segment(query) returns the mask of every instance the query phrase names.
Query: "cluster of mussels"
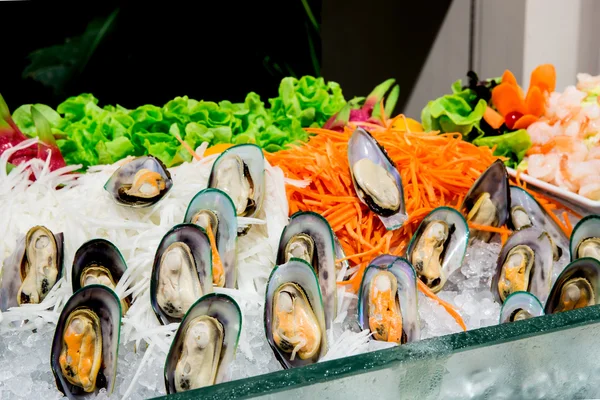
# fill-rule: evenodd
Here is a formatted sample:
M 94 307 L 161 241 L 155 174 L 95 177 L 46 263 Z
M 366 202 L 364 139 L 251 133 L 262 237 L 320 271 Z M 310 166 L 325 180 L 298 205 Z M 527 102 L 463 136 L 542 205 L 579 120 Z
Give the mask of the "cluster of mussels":
M 469 221 L 476 224 L 500 227 L 506 224 L 514 231 L 503 244 L 491 285 L 491 292 L 502 306 L 499 323 L 503 323 L 595 305 L 600 288 L 600 216 L 592 215 L 583 218 L 574 228 L 569 238 L 554 220 L 526 190 L 509 184 L 507 173 L 503 163 L 497 161 L 478 178 L 466 197 L 462 207 Z M 554 265 L 568 250 L 571 262 L 560 273 L 552 286 Z M 490 232 L 472 231 L 472 237 L 487 241 L 491 239 Z
M 507 172 L 502 161 L 496 161 L 480 176 L 468 192 L 459 210 L 439 206 L 425 217 L 411 239 L 404 258 L 387 254 L 377 256 L 366 268 L 358 294 L 358 324 L 372 333 L 372 339 L 402 344 L 420 339 L 417 303 L 417 279 L 438 293 L 453 272 L 460 268 L 470 240 L 491 241 L 493 233 L 468 227 L 509 225 L 514 231 L 502 248 L 490 290 L 502 305 L 500 323 L 593 305 L 600 286 L 600 216 L 588 216 L 578 223 L 569 239 L 529 192 L 509 184 Z M 236 238 L 249 230 L 238 226 L 237 216 L 258 217 L 265 191 L 263 151 L 253 145 L 237 145 L 223 152 L 213 165 L 208 185 L 191 200 L 182 224 L 174 226 L 160 242 L 153 263 L 150 294 L 152 307 L 162 324 L 180 323 L 165 363 L 165 387 L 170 394 L 223 382 L 235 353 L 242 323 L 239 305 L 229 296 L 213 293 L 213 287 L 236 288 Z M 276 357 L 285 369 L 315 363 L 328 352 L 327 329 L 331 329 L 338 313 L 336 277 L 348 268 L 343 249 L 326 219 L 313 212 L 294 213 L 281 235 L 276 263 L 267 282 L 264 313 L 265 335 Z M 76 253 L 71 271 L 74 294 L 65 305 L 58 322 L 53 343 L 51 362 L 58 388 L 70 398 L 91 393 L 105 387 L 110 394 L 115 380 L 120 320 L 132 301 L 128 298 L 119 299 L 114 291 L 127 266 L 116 246 L 105 240 L 96 238 L 84 244 Z M 357 196 L 391 230 L 400 228 L 406 219 L 402 178 L 383 147 L 366 131 L 358 127 L 348 142 L 348 161 Z M 62 274 L 63 234 L 54 234 L 44 227 L 32 227 L 5 266 L 0 293 L 0 309 L 42 301 Z M 104 186 L 117 203 L 130 207 L 147 207 L 162 199 L 173 185 L 169 173 L 160 161 L 150 156 L 137 158 L 121 166 Z M 572 258 L 551 289 L 553 264 L 568 249 Z
M 411 239 L 404 258 L 386 254 L 377 256 L 367 265 L 359 291 L 358 308 L 358 321 L 362 329 L 370 330 L 374 340 L 402 343 L 418 340 L 420 336 L 417 305 L 417 278 L 434 292 L 441 290 L 452 273 L 461 267 L 467 247 L 472 240 L 490 242 L 494 233 L 474 228 L 478 225 L 497 228 L 507 225 L 514 231 L 501 250 L 490 289 L 497 301 L 503 304 L 499 323 L 509 322 L 596 304 L 600 275 L 600 216 L 589 216 L 580 221 L 573 231 L 570 240 L 540 204 L 525 189 L 510 185 L 505 165 L 499 159 L 482 173 L 468 192 L 459 210 L 447 207 L 436 208 L 425 217 Z M 316 362 L 326 351 L 327 341 L 325 330 L 331 327 L 336 317 L 337 307 L 335 280 L 331 278 L 344 265 L 335 261 L 344 259 L 343 251 L 326 220 L 314 213 L 300 211 L 292 217 L 281 238 L 276 266 L 268 282 L 265 312 L 265 329 L 269 343 L 283 367 L 288 368 Z M 401 227 L 406 218 L 401 176 L 383 147 L 366 131 L 358 127 L 349 140 L 348 155 L 351 174 L 358 198 L 391 230 Z M 571 261 L 552 286 L 552 268 L 565 251 L 570 251 Z
M 174 226 L 163 238 L 156 252 L 152 270 L 151 297 L 152 306 L 161 324 L 180 323 L 165 363 L 165 384 L 168 394 L 219 383 L 225 379 L 228 366 L 234 358 L 242 322 L 239 306 L 230 296 L 213 293 L 213 287 L 236 288 L 236 239 L 248 232 L 248 227 L 238 228 L 237 216 L 256 217 L 260 211 L 265 190 L 263 150 L 253 145 L 237 145 L 222 153 L 213 165 L 207 188 L 196 194 L 189 204 L 183 223 Z M 52 345 L 51 364 L 58 389 L 71 399 L 96 393 L 104 387 L 109 395 L 114 388 L 121 319 L 132 303 L 130 295 L 120 300 L 115 291 L 127 268 L 126 263 L 117 247 L 107 240 L 97 238 L 84 243 L 76 252 L 71 270 L 72 295 L 65 305 L 58 320 Z M 54 234 L 45 227 L 35 226 L 19 241 L 16 251 L 5 261 L 0 289 L 0 311 L 24 304 L 41 303 L 63 274 L 63 234 Z M 138 208 L 152 206 L 165 196 L 173 185 L 169 172 L 159 160 L 150 155 L 127 161 L 107 181 L 105 188 L 117 203 L 123 206 Z

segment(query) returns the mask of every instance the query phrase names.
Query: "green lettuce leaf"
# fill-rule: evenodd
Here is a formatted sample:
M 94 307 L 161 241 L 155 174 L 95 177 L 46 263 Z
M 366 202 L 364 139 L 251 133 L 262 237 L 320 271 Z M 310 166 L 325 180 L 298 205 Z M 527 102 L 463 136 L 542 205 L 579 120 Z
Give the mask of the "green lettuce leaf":
M 89 104 L 97 105 L 98 101 L 93 95 L 89 94 L 81 94 L 81 95 L 69 98 L 62 103 L 57 107 L 57 112 L 64 115 L 64 118 L 70 121 L 79 121 L 85 117 L 87 112 L 86 106 Z
M 299 119 L 301 123 L 302 127 L 308 127 L 315 123 L 321 126 L 332 116 L 342 108 L 346 102 L 342 94 L 340 86 L 334 82 L 325 83 L 324 78 L 316 78 L 309 76 L 304 76 L 300 79 L 289 77 L 282 80 L 279 89 L 279 97 L 268 100 L 271 105 L 271 112 L 276 122 L 287 122 L 288 119 Z
M 474 128 L 478 130 L 480 121 L 484 114 L 487 106 L 486 100 L 480 99 L 473 109 L 465 98 L 467 94 L 461 93 L 459 94 L 446 95 L 429 102 L 422 112 L 421 116 L 423 127 L 426 131 L 434 130 L 444 132 L 459 132 L 465 135 L 469 134 Z
M 510 167 L 516 167 L 523 159 L 527 151 L 532 145 L 529 135 L 525 129 L 521 129 L 516 131 L 497 136 L 481 137 L 472 142 L 477 146 L 485 146 L 491 148 L 496 147 L 493 155 L 506 157 L 510 158 L 504 163 Z
M 346 103 L 339 84 L 304 75 L 301 79 L 283 78 L 279 88 L 279 96 L 268 100 L 271 107 L 267 107 L 258 94 L 250 92 L 241 104 L 225 100 L 220 102 L 200 101 L 185 96 L 173 98 L 162 107 L 148 104 L 132 109 L 110 105 L 99 106 L 99 101 L 92 94 L 86 93 L 68 98 L 54 110 L 48 106 L 36 105 L 49 121 L 60 150 L 68 164 L 82 164 L 84 168 L 101 163 L 111 163 L 130 155 L 137 156 L 151 154 L 159 158 L 169 167 L 191 160 L 191 154 L 176 138 L 177 136 L 193 149 L 206 141 L 211 145 L 222 143 L 254 143 L 269 151 L 275 151 L 285 148 L 290 144 L 308 140 L 308 135 L 303 129 L 307 127 L 322 126 L 330 117 L 338 112 Z M 32 136 L 36 133 L 30 113 L 31 105 L 25 105 L 16 110 L 14 115 L 16 122 L 26 134 Z
M 128 137 L 120 136 L 113 140 L 104 142 L 100 141 L 96 144 L 96 150 L 98 154 L 99 162 L 102 164 L 111 164 L 133 153 L 134 151 L 134 147 Z
M 12 115 L 13 120 L 19 127 L 22 132 L 28 136 L 33 137 L 36 133 L 36 128 L 31 115 L 31 104 L 25 104 L 16 109 Z M 35 104 L 35 106 L 40 113 L 46 118 L 54 132 L 58 132 L 63 122 L 63 120 L 60 115 L 49 106 L 42 104 Z

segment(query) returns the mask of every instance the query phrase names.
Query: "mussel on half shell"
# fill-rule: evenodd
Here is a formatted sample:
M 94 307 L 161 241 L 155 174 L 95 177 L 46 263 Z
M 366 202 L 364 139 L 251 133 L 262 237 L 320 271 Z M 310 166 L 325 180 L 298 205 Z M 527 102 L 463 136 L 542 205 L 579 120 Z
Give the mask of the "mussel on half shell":
M 152 156 L 144 156 L 133 159 L 117 169 L 105 184 L 104 188 L 111 196 L 117 204 L 130 207 L 139 208 L 147 207 L 155 204 L 164 197 L 171 188 L 173 184 L 170 174 L 166 167 L 159 159 Z
M 158 318 L 165 325 L 174 322 L 180 322 L 188 310 L 197 299 L 213 291 L 212 276 L 212 263 L 211 248 L 207 236 L 199 226 L 192 224 L 179 224 L 170 230 L 162 239 L 155 254 L 150 285 L 150 296 L 152 307 Z
M 373 334 L 374 339 L 380 341 L 394 342 L 400 344 L 420 340 L 420 327 L 418 312 L 416 274 L 409 261 L 403 258 L 385 254 L 377 257 L 371 261 L 364 274 L 359 293 L 358 306 L 358 320 L 362 329 L 369 329 Z
M 402 181 L 401 177 L 394 163 L 385 150 L 373 137 L 369 132 L 359 127 L 353 133 L 348 143 L 348 161 L 355 190 L 360 200 L 370 208 L 381 220 L 388 230 L 394 230 L 400 228 L 407 219 Z
M 558 261 L 564 252 L 568 250 L 569 240 L 562 230 L 532 196 L 525 190 L 516 186 L 510 186 L 510 201 L 511 207 L 508 221 L 514 230 L 520 230 L 530 227 L 534 227 L 549 234 L 552 241 L 554 260 Z
M 423 220 L 412 237 L 407 250 L 407 258 L 411 263 L 420 279 L 435 293 L 439 292 L 443 287 L 448 277 L 462 265 L 469 238 L 469 229 L 464 217 L 455 209 L 447 207 L 439 207 L 430 212 Z
M 168 394 L 177 393 L 221 383 L 227 379 L 229 366 L 235 357 L 236 350 L 241 330 L 242 318 L 239 307 L 233 298 L 223 294 L 210 293 L 202 297 L 192 305 L 180 324 L 167 356 L 164 370 L 165 386 Z
M 51 366 L 56 382 L 57 388 L 70 399 L 81 399 L 98 394 L 100 389 L 105 388 L 109 396 L 112 392 L 115 383 L 117 364 L 117 357 L 120 334 L 121 312 L 119 299 L 111 289 L 103 285 L 88 285 L 78 291 L 68 300 L 59 317 L 52 344 L 51 357 Z
M 336 245 L 335 236 L 328 222 L 319 214 L 312 212 L 297 212 L 290 218 L 290 222 L 284 229 L 280 239 L 276 263 L 281 266 L 293 258 L 302 259 L 312 265 L 317 275 L 323 301 L 323 306 L 325 314 L 326 329 L 330 329 L 337 314 L 337 305 L 336 262 Z
M 279 362 L 286 369 L 314 363 L 324 356 L 327 350 L 327 343 L 325 323 L 325 316 L 318 282 L 313 267 L 301 259 L 293 258 L 284 264 L 276 266 L 272 271 L 267 283 L 264 321 L 267 340 Z
M 265 175 L 264 156 L 262 150 L 258 146 L 251 144 L 241 144 L 232 147 L 223 152 L 213 164 L 209 178 L 208 187 L 219 189 L 227 194 L 233 202 L 237 216 L 244 217 L 258 218 L 262 205 L 265 192 Z M 238 229 L 238 234 L 243 235 L 248 232 L 249 227 L 242 229 Z
M 89 285 L 96 284 L 104 285 L 115 291 L 116 287 L 127 268 L 126 263 L 117 247 L 108 240 L 97 238 L 84 243 L 76 252 L 71 273 L 72 277 L 71 279 L 73 292 L 77 291 L 81 288 Z M 131 300 L 129 297 L 121 300 L 122 313 L 125 314 L 129 307 Z
M 33 226 L 25 236 L 18 240 L 16 248 L 12 254 L 4 261 L 0 274 L 0 311 L 5 311 L 9 308 L 25 304 L 37 304 L 43 301 L 46 296 L 62 276 L 63 272 L 63 251 L 64 239 L 62 233 L 54 234 L 44 226 Z
M 492 281 L 491 291 L 498 302 L 503 303 L 512 292 L 525 291 L 532 293 L 543 303 L 547 298 L 552 280 L 553 254 L 552 243 L 548 234 L 535 228 L 527 228 L 515 232 L 510 236 L 502 248 L 498 258 L 496 272 Z
M 580 220 L 574 228 L 571 235 L 569 248 L 570 248 L 571 261 L 585 257 L 591 257 L 600 261 L 600 215 L 589 215 Z
M 577 259 L 566 266 L 557 279 L 553 286 L 545 306 L 545 313 L 549 314 L 577 309 L 598 304 L 600 300 L 600 262 L 594 258 L 589 257 Z
M 213 284 L 219 287 L 236 288 L 236 259 L 237 255 L 236 250 L 237 233 L 238 227 L 235 207 L 230 197 L 224 192 L 218 189 L 209 188 L 201 191 L 194 196 L 189 205 L 185 214 L 184 223 L 190 223 L 195 224 L 203 228 L 206 233 L 209 224 L 215 237 L 217 249 L 221 263 L 219 267 L 213 258 Z
M 468 192 L 462 204 L 461 208 L 466 216 L 467 221 L 480 225 L 498 227 L 502 226 L 508 219 L 510 204 L 510 196 L 508 176 L 505 166 L 501 160 L 496 160 L 491 166 L 486 169 L 474 183 Z M 477 239 L 488 242 L 493 235 L 489 232 L 471 230 L 471 240 Z
M 500 324 L 522 320 L 544 315 L 544 310 L 542 305 L 536 296 L 528 292 L 522 291 L 517 291 L 509 295 L 504 302 L 501 308 L 499 322 Z

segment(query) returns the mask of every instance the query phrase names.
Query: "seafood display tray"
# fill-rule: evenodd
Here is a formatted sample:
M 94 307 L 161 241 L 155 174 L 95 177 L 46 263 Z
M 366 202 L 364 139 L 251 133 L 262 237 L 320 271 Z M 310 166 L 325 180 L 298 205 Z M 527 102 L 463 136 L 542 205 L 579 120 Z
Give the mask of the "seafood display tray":
M 600 368 L 596 361 L 600 355 L 600 304 L 572 311 L 423 340 L 392 348 L 235 381 L 164 397 L 164 399 L 238 399 L 255 398 L 262 399 L 359 398 L 395 399 L 480 398 L 600 398 Z
M 570 206 L 577 211 L 584 214 L 600 214 L 600 201 L 595 201 L 567 190 L 532 177 L 526 174 L 521 173 L 520 176 L 521 180 L 531 185 Z M 510 176 L 516 177 L 517 171 L 511 168 L 507 168 L 507 171 Z

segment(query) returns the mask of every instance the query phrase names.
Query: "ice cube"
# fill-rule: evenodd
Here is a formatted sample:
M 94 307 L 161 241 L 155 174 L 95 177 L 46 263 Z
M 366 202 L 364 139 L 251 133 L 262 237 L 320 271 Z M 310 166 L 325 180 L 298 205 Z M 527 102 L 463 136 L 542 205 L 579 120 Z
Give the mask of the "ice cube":
M 12 378 L 5 382 L 7 388 L 15 395 L 19 397 L 24 397 L 28 396 L 31 392 L 32 387 L 33 383 L 30 377 L 22 375 L 23 376 L 17 376 Z

